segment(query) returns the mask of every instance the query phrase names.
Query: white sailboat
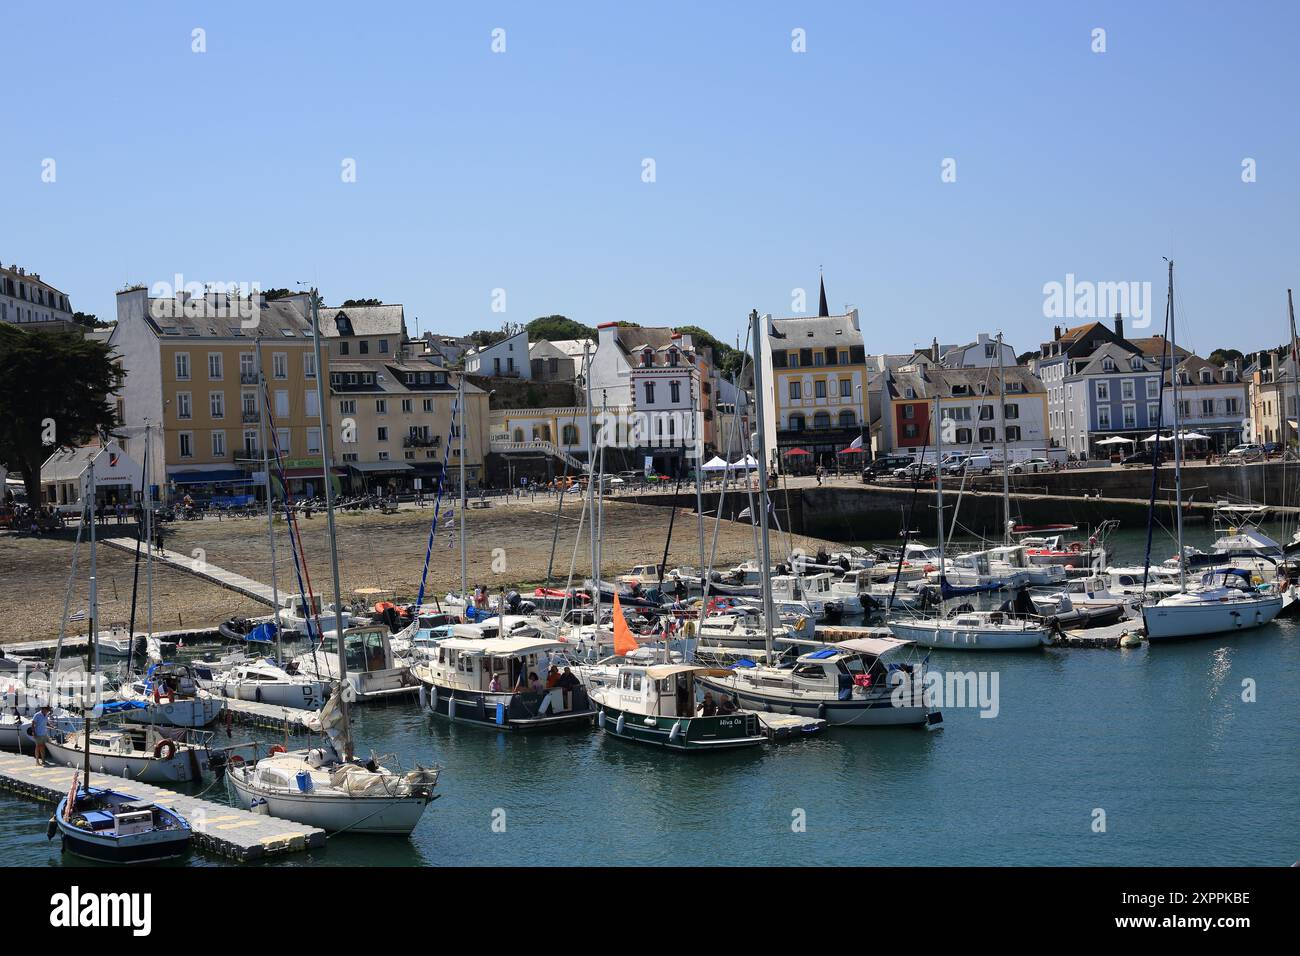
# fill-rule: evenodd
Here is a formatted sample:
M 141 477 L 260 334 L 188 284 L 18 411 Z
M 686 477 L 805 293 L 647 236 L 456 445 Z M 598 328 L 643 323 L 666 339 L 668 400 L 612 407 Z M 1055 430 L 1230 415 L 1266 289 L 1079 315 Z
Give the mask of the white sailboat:
M 366 635 L 357 648 L 363 653 L 374 648 L 366 628 L 343 629 L 340 612 L 335 611 L 334 626 L 337 668 L 329 673 L 338 681 L 329 700 L 312 727 L 325 733 L 326 741 L 322 747 L 270 754 L 251 765 L 233 759 L 225 777 L 241 807 L 338 832 L 409 835 L 432 800 L 440 771 L 436 766 L 405 772 L 389 769 L 373 757 L 363 762 L 355 757 L 348 712 L 348 699 L 355 692 L 348 680 L 350 635 Z M 324 443 L 322 461 L 335 607 L 339 606 L 341 591 L 331 475 L 330 441 Z M 318 292 L 311 290 L 312 325 L 317 367 L 322 368 Z M 329 435 L 322 375 L 316 382 L 322 435 Z M 388 654 L 387 627 L 379 627 L 374 637 Z
M 963 610 L 951 616 L 946 615 L 944 596 L 945 575 L 939 574 L 940 614 L 936 618 L 890 617 L 889 626 L 895 635 L 925 647 L 959 650 L 1019 650 L 1036 648 L 1050 642 L 1052 630 L 1049 624 L 1035 615 L 1002 611 Z M 937 520 L 938 538 L 937 548 L 938 568 L 944 569 L 944 543 L 943 469 L 936 469 Z M 933 425 L 936 458 L 941 450 L 943 425 L 940 395 L 936 395 Z M 1007 534 L 1011 527 L 1009 512 L 1009 492 L 1004 468 L 1004 485 L 1003 492 Z M 1005 389 L 1000 387 L 1000 402 L 1005 403 Z M 1000 331 L 998 337 L 998 355 L 1002 355 Z
M 1179 582 L 1180 592 L 1142 608 L 1148 639 L 1152 641 L 1172 640 L 1210 635 L 1258 627 L 1271 621 L 1281 612 L 1283 600 L 1281 594 L 1258 592 L 1252 587 L 1249 572 L 1241 569 L 1229 568 L 1205 574 L 1199 586 L 1188 588 L 1186 578 L 1186 553 L 1184 549 L 1182 502 L 1182 442 L 1175 440 L 1175 494 Z M 1176 357 L 1176 327 L 1174 311 L 1173 261 L 1168 262 L 1168 314 L 1170 352 Z M 1170 378 L 1173 390 L 1174 434 L 1179 435 L 1178 377 L 1175 360 Z

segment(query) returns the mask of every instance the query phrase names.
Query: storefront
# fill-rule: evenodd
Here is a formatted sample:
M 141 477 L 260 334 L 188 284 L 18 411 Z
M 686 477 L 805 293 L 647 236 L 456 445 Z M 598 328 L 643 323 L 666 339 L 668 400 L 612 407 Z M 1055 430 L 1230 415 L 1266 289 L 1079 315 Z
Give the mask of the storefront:
M 66 511 L 80 511 L 82 494 L 91 460 L 95 462 L 96 505 L 134 504 L 135 494 L 141 487 L 142 473 L 140 465 L 124 453 L 114 441 L 103 445 L 95 445 L 59 450 L 44 462 L 41 469 L 41 482 L 45 504 Z
M 214 468 L 194 470 L 168 470 L 168 499 L 174 502 L 182 500 L 187 496 L 196 504 L 221 508 L 246 505 L 256 500 L 256 491 L 252 475 L 243 469 Z
M 417 473 L 415 468 L 409 463 L 404 461 L 377 461 L 375 462 L 354 462 L 349 464 L 351 488 L 355 493 L 387 495 L 404 494 L 414 490 L 414 479 Z

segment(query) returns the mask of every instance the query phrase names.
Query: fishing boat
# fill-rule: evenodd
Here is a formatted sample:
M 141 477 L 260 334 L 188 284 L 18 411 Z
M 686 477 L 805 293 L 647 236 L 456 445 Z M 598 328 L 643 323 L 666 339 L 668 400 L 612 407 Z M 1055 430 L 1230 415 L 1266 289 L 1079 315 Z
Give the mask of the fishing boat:
M 154 863 L 183 857 L 190 848 L 191 830 L 187 821 L 173 808 L 140 799 L 124 791 L 95 787 L 77 788 L 78 775 L 74 774 L 72 791 L 60 801 L 46 831 L 48 836 L 61 835 L 63 849 L 82 858 L 103 863 Z
M 402 772 L 384 767 L 375 757 L 363 762 L 352 757 L 352 743 L 341 691 L 336 689 L 312 726 L 326 734 L 322 747 L 275 752 L 252 763 L 233 758 L 225 776 L 238 806 L 246 809 L 330 831 L 408 837 L 432 800 L 441 769 L 435 766 Z
M 598 708 L 596 725 L 611 736 L 684 752 L 712 751 L 757 746 L 766 742 L 756 713 L 745 711 L 704 716 L 697 704 L 697 678 L 714 670 L 701 665 L 669 663 L 648 665 L 632 664 L 618 665 L 610 682 L 590 689 L 591 698 Z
M 793 666 L 739 666 L 721 673 L 712 672 L 698 676 L 699 683 L 716 697 L 729 697 L 746 709 L 821 718 L 831 725 L 861 727 L 918 726 L 936 730 L 942 723 L 942 715 L 924 703 L 925 662 L 917 659 L 915 643 L 895 638 L 883 627 L 863 636 L 825 646 L 799 656 Z
M 419 680 L 422 709 L 455 721 L 511 731 L 528 731 L 567 728 L 589 722 L 594 714 L 587 692 L 575 675 L 571 681 L 544 686 L 555 658 L 570 648 L 568 644 L 551 638 L 510 636 L 484 639 L 452 637 L 440 642 L 433 658 L 412 668 L 412 675 Z
M 1205 636 L 1262 626 L 1277 617 L 1282 608 L 1283 597 L 1275 591 L 1261 591 L 1253 588 L 1250 571 L 1241 568 L 1229 567 L 1204 573 L 1198 586 L 1187 587 L 1187 559 L 1183 536 L 1182 472 L 1183 467 L 1182 442 L 1175 439 L 1175 495 L 1179 592 L 1142 608 L 1148 640 L 1153 642 Z M 1176 356 L 1176 334 L 1174 286 L 1174 263 L 1170 261 L 1168 267 L 1168 340 L 1171 353 Z M 1174 435 L 1180 436 L 1179 375 L 1172 373 L 1169 377 L 1173 391 Z M 1154 520 L 1154 490 L 1149 520 Z

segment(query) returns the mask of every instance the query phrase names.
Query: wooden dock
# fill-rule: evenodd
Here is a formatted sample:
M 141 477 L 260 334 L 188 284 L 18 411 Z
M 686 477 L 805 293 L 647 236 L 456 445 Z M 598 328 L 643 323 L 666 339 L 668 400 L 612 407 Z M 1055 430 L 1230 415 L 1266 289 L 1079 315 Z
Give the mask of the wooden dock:
M 140 798 L 175 808 L 191 825 L 194 845 L 201 850 L 244 862 L 322 847 L 327 839 L 324 831 L 297 823 L 215 803 L 148 784 L 95 775 L 91 781 L 92 787 L 99 783 L 111 785 Z M 73 768 L 51 766 L 38 767 L 33 757 L 0 753 L 0 788 L 44 802 L 55 803 L 67 794 L 72 784 Z
M 274 608 L 273 592 L 270 586 L 217 566 L 205 560 L 201 560 L 169 550 L 154 548 L 153 559 L 163 565 L 195 576 Z M 137 540 L 122 538 L 103 538 L 98 543 L 134 554 Z

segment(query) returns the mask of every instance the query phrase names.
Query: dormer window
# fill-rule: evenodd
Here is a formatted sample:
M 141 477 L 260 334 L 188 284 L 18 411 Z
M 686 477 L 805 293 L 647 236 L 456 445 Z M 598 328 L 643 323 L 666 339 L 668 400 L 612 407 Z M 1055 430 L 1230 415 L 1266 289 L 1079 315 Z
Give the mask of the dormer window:
M 651 367 L 653 364 L 653 350 L 647 347 L 642 353 L 642 367 Z
M 350 336 L 354 334 L 349 318 L 344 313 L 340 312 L 336 317 L 335 321 L 337 331 L 339 335 L 346 335 Z
M 1143 363 L 1141 358 L 1136 356 L 1131 359 L 1131 368 L 1136 371 L 1139 371 L 1143 369 Z
M 1213 373 L 1208 369 L 1202 369 L 1200 373 L 1200 379 L 1202 384 L 1213 384 Z
M 669 350 L 669 362 L 670 366 L 675 367 L 678 365 L 679 359 L 679 353 L 677 349 L 673 348 Z
M 1112 358 L 1108 357 L 1103 359 L 1103 369 L 1108 372 L 1116 371 L 1116 365 Z

